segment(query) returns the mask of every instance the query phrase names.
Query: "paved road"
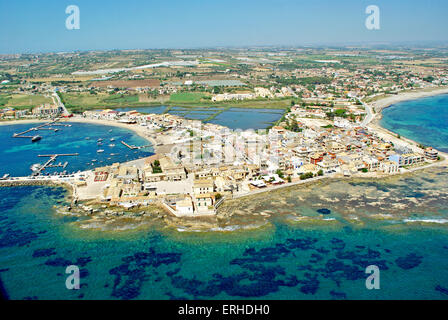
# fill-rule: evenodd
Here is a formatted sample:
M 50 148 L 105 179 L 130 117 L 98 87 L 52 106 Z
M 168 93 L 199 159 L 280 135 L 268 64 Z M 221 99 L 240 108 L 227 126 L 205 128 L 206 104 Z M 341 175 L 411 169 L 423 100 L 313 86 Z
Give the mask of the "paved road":
M 58 94 L 57 95 L 57 91 L 54 91 L 53 95 L 52 93 L 52 97 L 56 105 L 57 105 L 63 109 L 63 115 L 68 116 L 70 114 L 63 103 L 62 102 Z
M 360 100 L 359 100 L 363 105 L 364 106 L 367 113 L 366 117 L 364 119 L 361 123 L 361 126 L 364 127 L 365 127 L 373 120 L 374 116 L 373 110 L 371 106 L 367 104 Z

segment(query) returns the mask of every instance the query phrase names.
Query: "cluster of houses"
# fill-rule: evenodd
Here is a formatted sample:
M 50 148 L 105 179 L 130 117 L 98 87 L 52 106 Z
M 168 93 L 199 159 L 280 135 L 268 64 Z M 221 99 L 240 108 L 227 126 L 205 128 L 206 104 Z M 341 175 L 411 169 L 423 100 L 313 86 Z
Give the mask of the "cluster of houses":
M 215 207 L 217 200 L 221 199 L 221 194 L 217 192 L 217 188 L 213 178 L 197 178 L 194 172 L 189 172 L 184 168 L 172 168 L 172 165 L 167 158 L 160 158 L 160 164 L 163 172 L 159 174 L 153 174 L 153 164 L 149 162 L 144 168 L 138 168 L 134 166 L 122 165 L 117 163 L 110 166 L 95 169 L 94 178 L 93 183 L 102 184 L 102 191 L 99 200 L 112 204 L 130 208 L 139 205 L 147 205 L 151 203 L 159 203 L 174 214 L 178 216 L 184 216 L 211 215 L 215 214 Z M 183 184 L 182 191 L 178 192 L 172 191 L 168 184 L 178 181 Z M 173 170 L 176 172 L 176 176 L 172 176 Z M 188 175 L 190 177 L 187 182 Z
M 27 109 L 18 109 L 10 107 L 0 109 L 0 118 L 7 119 L 33 118 L 53 118 L 58 116 L 63 113 L 63 108 L 52 104 L 42 104 L 32 109 L 31 112 Z
M 278 89 L 274 87 L 268 88 L 259 87 L 255 87 L 253 92 L 228 93 L 224 93 L 215 95 L 210 99 L 214 102 L 226 101 L 233 100 L 245 100 L 259 98 L 279 98 L 297 96 L 294 92 L 290 87 L 282 87 Z
M 403 168 L 438 160 L 438 151 L 430 148 L 417 152 L 403 146 L 395 146 L 391 141 L 386 141 L 367 129 L 353 124 L 345 125 L 342 119 L 336 119 L 341 125 L 326 127 L 308 126 L 298 121 L 297 125 L 302 129 L 298 132 L 293 132 L 280 125 L 271 128 L 263 133 L 252 130 L 236 131 L 214 124 L 204 124 L 196 120 L 188 120 L 175 115 L 165 114 L 152 114 L 146 115 L 133 111 L 122 113 L 110 110 L 84 112 L 85 117 L 118 121 L 146 127 L 149 136 L 154 138 L 157 146 L 166 145 L 171 147 L 147 159 L 144 166 L 140 168 L 116 164 L 109 167 L 95 169 L 102 178 L 95 182 L 104 184 L 101 200 L 128 206 L 153 202 L 160 202 L 172 213 L 181 216 L 209 215 L 214 213 L 222 198 L 249 193 L 254 190 L 324 175 L 338 175 L 350 176 L 359 172 L 377 172 L 383 174 L 396 174 Z
M 320 171 L 324 174 L 339 173 L 350 176 L 360 171 L 380 172 L 390 174 L 399 172 L 399 168 L 416 165 L 429 161 L 437 160 L 437 151 L 433 149 L 418 153 L 406 148 L 395 148 L 391 142 L 385 141 L 366 129 L 361 127 L 346 126 L 329 128 L 315 127 L 305 127 L 302 123 L 298 124 L 303 128 L 302 132 L 294 133 L 279 127 L 272 128 L 269 134 L 274 135 L 280 142 L 275 150 L 279 160 L 276 166 L 271 163 L 273 169 L 279 169 L 291 177 L 298 176 L 308 172 L 315 174 Z
M 46 117 L 51 118 L 56 117 L 64 112 L 62 106 L 58 106 L 53 104 L 43 104 L 41 105 L 36 107 L 32 109 L 32 115 L 36 117 Z
M 28 110 L 24 109 L 22 110 L 18 110 L 14 108 L 9 107 L 5 107 L 7 108 L 0 109 L 0 118 L 3 119 L 19 119 L 24 117 L 28 115 L 29 114 Z

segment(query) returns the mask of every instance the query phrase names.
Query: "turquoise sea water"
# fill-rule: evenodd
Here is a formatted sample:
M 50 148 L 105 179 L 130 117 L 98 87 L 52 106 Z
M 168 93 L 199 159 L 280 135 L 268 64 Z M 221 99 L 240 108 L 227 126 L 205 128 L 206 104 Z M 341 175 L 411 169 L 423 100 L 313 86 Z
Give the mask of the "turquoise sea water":
M 51 207 L 63 198 L 64 190 L 56 188 L 23 187 L 10 189 L 0 189 L 0 229 L 1 275 L 5 288 L 12 299 L 227 299 L 265 298 L 274 299 L 445 299 L 448 285 L 448 237 L 445 230 L 434 228 L 387 231 L 370 228 L 355 229 L 348 226 L 341 228 L 319 227 L 304 229 L 299 226 L 275 223 L 265 229 L 232 233 L 188 234 L 153 229 L 117 234 L 80 230 L 70 224 L 75 218 L 55 215 Z M 65 289 L 65 267 L 72 264 L 80 266 L 82 288 L 76 292 Z M 365 267 L 371 264 L 379 266 L 381 271 L 381 290 L 367 290 L 365 286 Z
M 244 130 L 249 129 L 265 129 L 281 118 L 284 113 L 284 110 L 278 109 L 262 109 L 240 108 L 234 108 L 226 109 L 222 107 L 199 108 L 193 108 L 171 107 L 160 106 L 160 107 L 121 108 L 115 110 L 125 112 L 135 110 L 144 113 L 148 113 L 161 114 L 165 112 L 183 117 L 188 119 L 201 120 L 225 126 L 232 129 L 240 129 Z M 217 116 L 212 119 L 207 121 L 206 120 L 215 115 Z
M 434 147 L 444 152 L 448 152 L 448 95 L 440 95 L 416 100 L 397 103 L 383 110 L 383 117 L 381 121 L 382 126 L 405 137 L 409 138 L 425 145 Z
M 444 223 L 448 215 L 448 170 L 435 168 L 419 173 L 382 180 L 337 180 L 278 192 L 229 204 L 238 219 L 252 221 L 244 214 L 263 213 L 271 217 L 257 216 L 255 222 L 263 221 L 263 227 L 249 230 L 241 229 L 231 232 L 180 232 L 160 224 L 127 231 L 99 231 L 80 228 L 75 222 L 81 218 L 57 213 L 54 206 L 63 205 L 66 192 L 63 188 L 40 187 L 0 188 L 0 276 L 6 291 L 12 299 L 299 299 L 448 299 L 448 224 Z M 11 127 L 0 127 L 0 134 L 5 141 L 0 160 L 10 173 L 27 171 L 28 163 L 23 166 L 19 163 L 27 158 L 19 152 L 26 144 L 29 152 L 40 152 L 41 145 L 21 141 L 22 146 L 10 136 Z M 65 267 L 73 263 L 81 268 L 81 290 L 73 291 L 65 289 Z M 369 265 L 377 265 L 381 272 L 381 290 L 367 290 L 365 268 Z M 403 223 L 407 219 L 421 219 L 436 220 L 436 224 L 424 225 Z M 300 222 L 299 215 L 323 219 L 320 224 L 308 224 Z M 70 148 L 80 144 L 94 156 L 97 150 L 80 138 Z M 87 132 L 93 138 L 96 128 L 88 126 L 93 131 L 73 129 L 73 135 L 81 136 Z M 124 131 L 130 141 L 138 145 L 141 141 L 130 132 Z M 52 132 L 47 132 L 41 142 L 50 142 Z M 11 163 L 7 160 L 12 154 L 15 158 Z M 68 142 L 72 136 L 62 135 Z M 60 151 L 58 146 L 50 151 Z M 85 161 L 79 161 L 80 169 Z M 61 140 L 57 145 L 65 146 Z

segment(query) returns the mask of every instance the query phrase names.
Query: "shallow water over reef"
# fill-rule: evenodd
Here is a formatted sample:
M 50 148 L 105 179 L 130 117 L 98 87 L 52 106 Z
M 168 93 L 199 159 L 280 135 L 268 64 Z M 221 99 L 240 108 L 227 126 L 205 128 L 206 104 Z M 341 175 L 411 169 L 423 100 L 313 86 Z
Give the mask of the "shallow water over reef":
M 297 189 L 284 190 L 267 198 L 246 199 L 226 204 L 224 210 L 234 210 L 232 221 L 245 225 L 258 223 L 262 227 L 228 232 L 181 232 L 161 226 L 118 232 L 107 232 L 77 228 L 78 217 L 57 214 L 53 207 L 56 203 L 63 205 L 64 190 L 60 188 L 36 187 L 0 188 L 0 275 L 11 299 L 223 299 L 227 298 L 306 299 L 447 299 L 448 285 L 448 230 L 443 220 L 447 213 L 448 180 L 445 169 L 431 169 L 414 175 L 374 181 L 337 180 Z M 71 264 L 80 265 L 82 287 L 78 292 L 65 289 L 65 267 Z M 365 267 L 374 264 L 381 269 L 381 290 L 367 290 L 365 286 Z M 437 192 L 431 191 L 430 185 L 436 185 Z

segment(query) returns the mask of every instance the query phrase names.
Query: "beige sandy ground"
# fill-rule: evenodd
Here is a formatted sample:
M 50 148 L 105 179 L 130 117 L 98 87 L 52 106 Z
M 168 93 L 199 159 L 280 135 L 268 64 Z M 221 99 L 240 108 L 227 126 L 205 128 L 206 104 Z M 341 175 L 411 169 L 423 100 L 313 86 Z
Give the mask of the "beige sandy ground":
M 25 120 L 6 120 L 0 121 L 0 126 L 3 125 L 9 125 L 22 124 L 26 124 L 41 123 L 48 122 L 48 120 L 43 120 L 31 119 L 27 119 Z
M 309 118 L 297 117 L 296 120 L 303 123 L 304 124 L 309 127 L 318 126 L 316 127 L 321 127 L 326 126 L 330 124 L 332 124 L 332 122 L 328 120 L 320 119 Z

